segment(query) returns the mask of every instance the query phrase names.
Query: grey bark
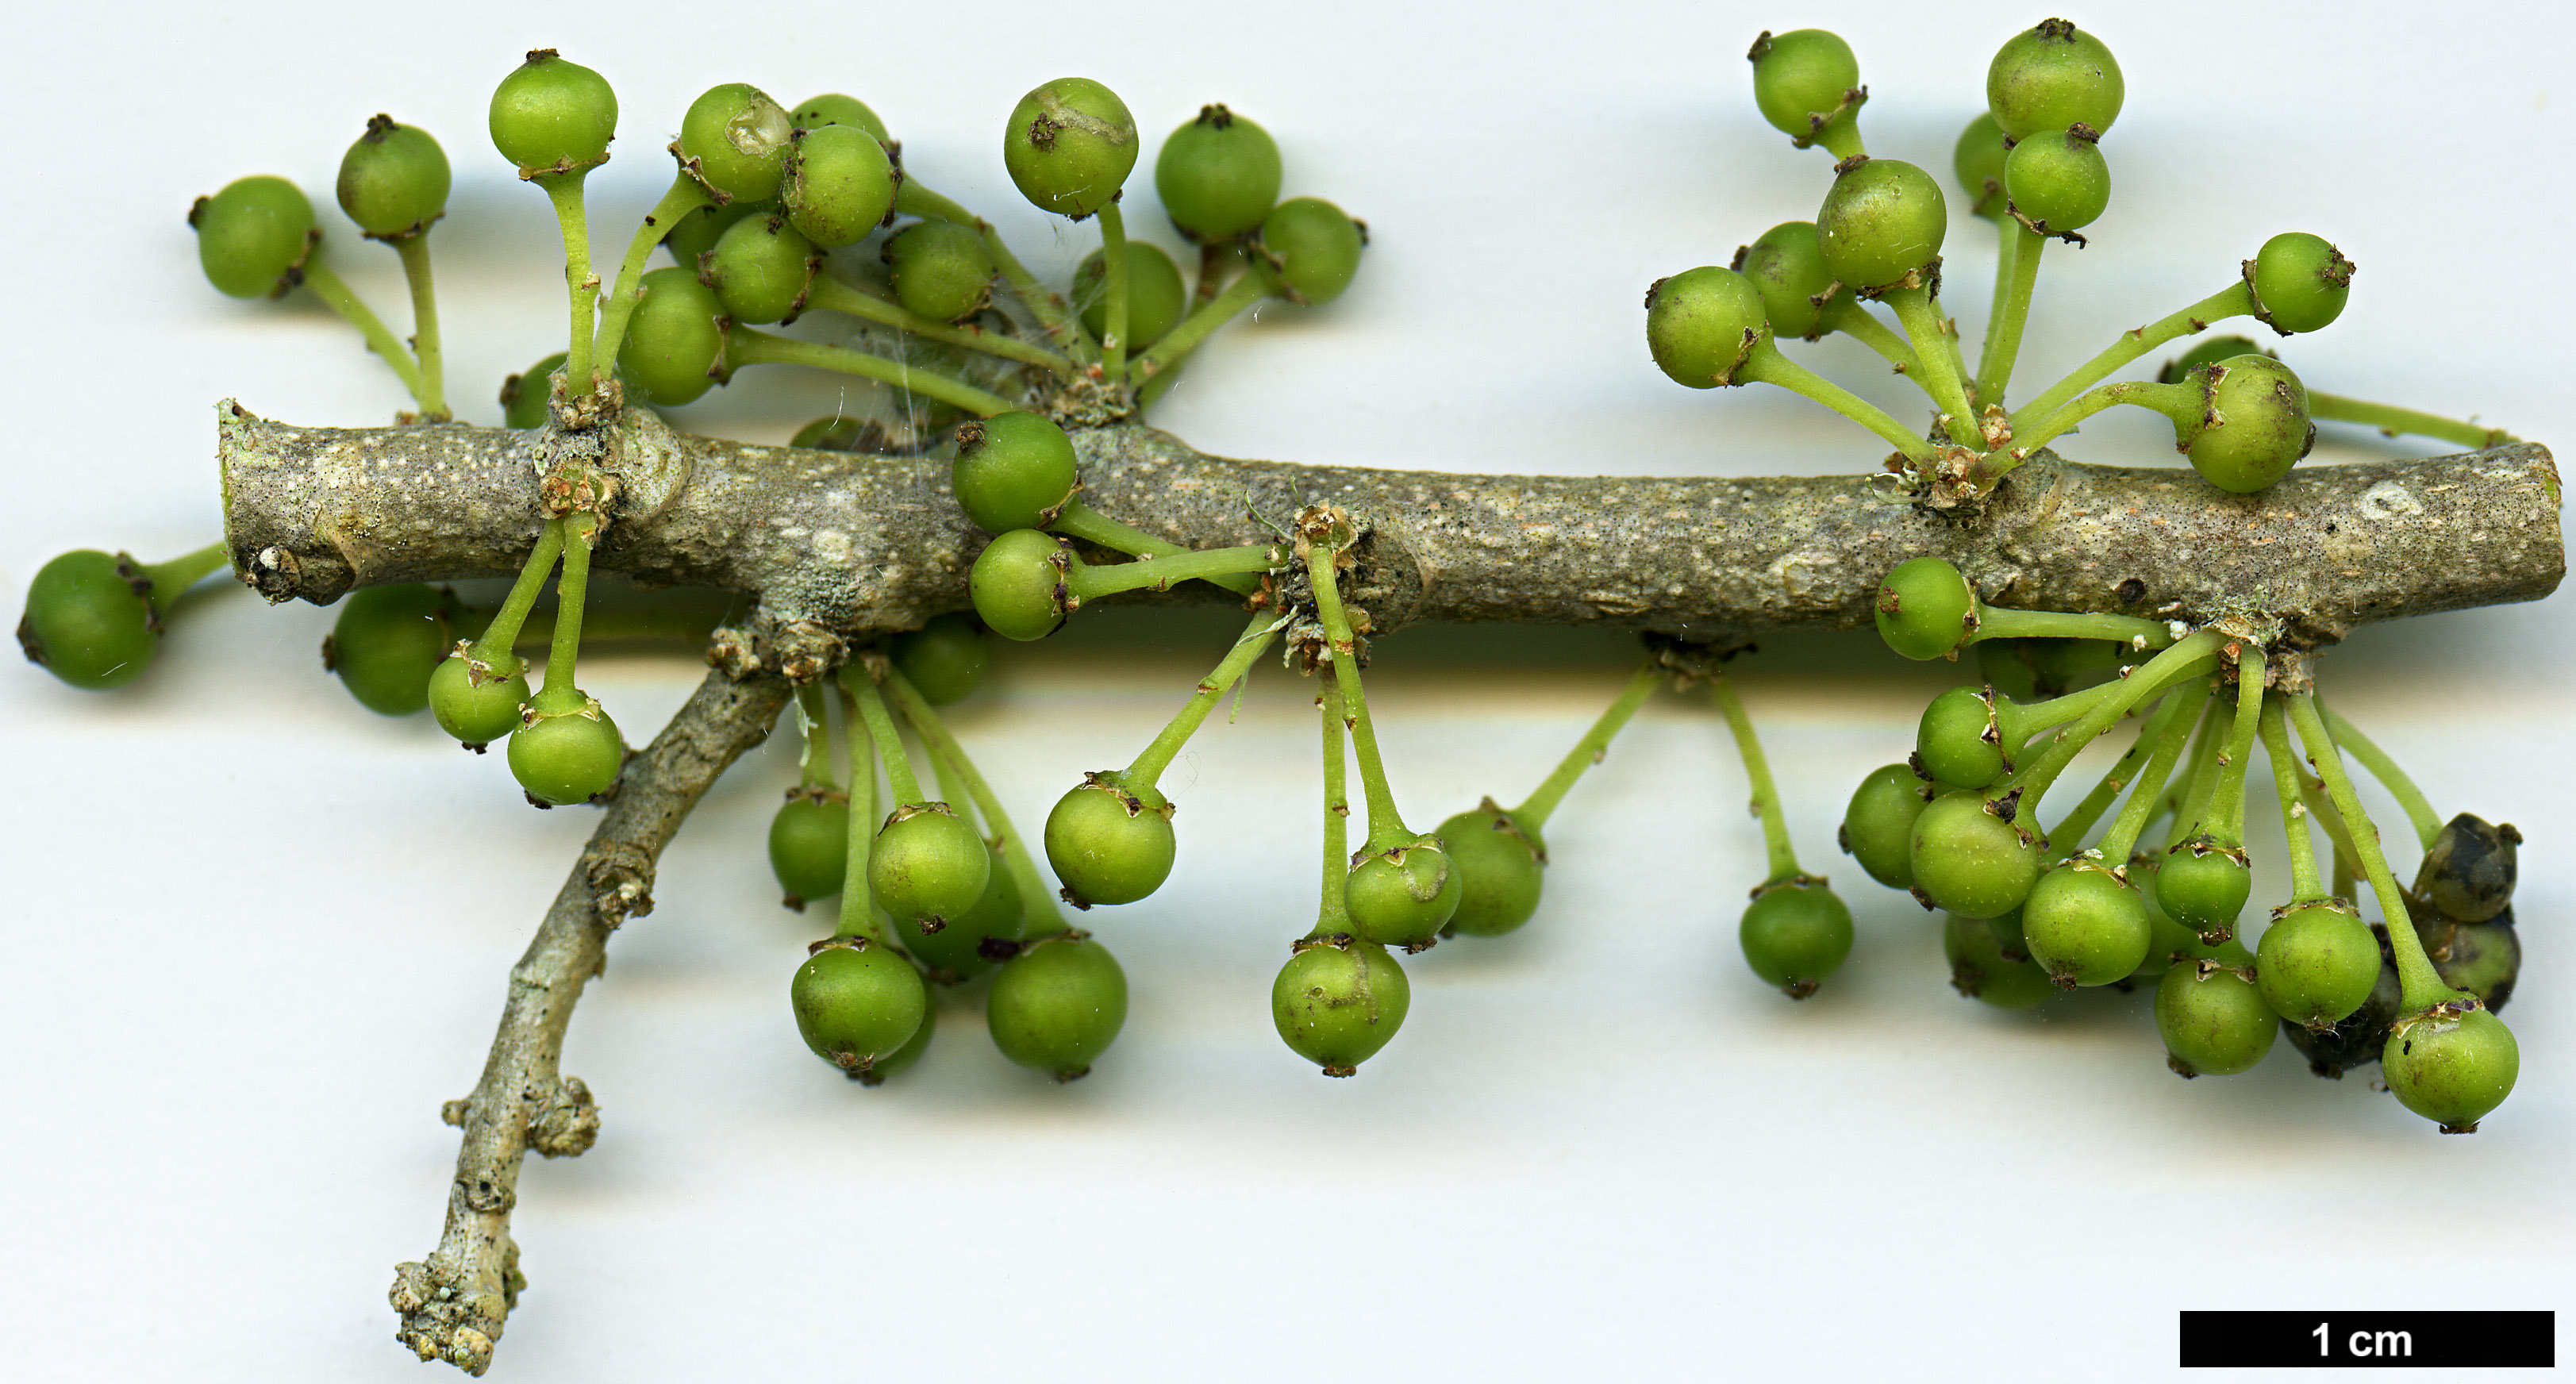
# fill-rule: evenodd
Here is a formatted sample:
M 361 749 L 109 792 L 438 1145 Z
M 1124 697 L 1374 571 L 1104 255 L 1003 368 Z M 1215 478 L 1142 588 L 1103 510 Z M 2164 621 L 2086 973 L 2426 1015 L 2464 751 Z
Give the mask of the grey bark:
M 1867 623 L 1875 578 L 1897 562 L 1926 553 L 1955 561 L 1994 603 L 2022 608 L 2130 612 L 2202 621 L 2231 613 L 2279 619 L 2293 644 L 2313 648 L 2379 619 L 2545 597 L 2564 576 L 2557 469 L 2546 447 L 2524 442 L 2446 458 L 2302 468 L 2260 496 L 2226 496 L 2182 468 L 2088 467 L 2044 452 L 2013 474 L 1972 519 L 1917 508 L 1886 477 L 1764 478 L 1513 477 L 1291 465 L 1209 457 L 1148 426 L 1122 425 L 1078 433 L 1087 503 L 1114 517 L 1192 548 L 1260 541 L 1307 500 L 1333 500 L 1370 526 L 1353 598 L 1384 632 L 1417 621 L 1517 620 L 1639 628 L 1687 635 Z M 621 483 L 598 564 L 649 582 L 709 586 L 758 597 L 764 636 L 847 641 L 966 606 L 964 572 L 982 541 L 949 498 L 946 461 L 766 447 L 675 434 L 646 411 L 629 411 L 602 462 Z M 301 428 L 261 420 L 229 403 L 219 407 L 229 537 L 238 571 L 271 598 L 329 602 L 355 586 L 515 573 L 541 525 L 532 499 L 548 436 L 451 424 L 350 430 Z
M 790 693 L 785 681 L 762 675 L 739 681 L 721 671 L 712 673 L 651 745 L 629 761 L 606 813 L 510 977 L 507 1003 L 482 1077 L 469 1097 L 448 1103 L 442 1114 L 464 1131 L 440 1245 L 425 1261 L 400 1264 L 388 1298 L 402 1319 L 396 1337 L 425 1360 L 442 1359 L 478 1376 L 485 1371 L 522 1282 L 509 1226 L 520 1167 L 529 1149 L 548 1157 L 578 1155 L 596 1139 L 599 1114 L 586 1085 L 558 1070 L 564 1033 L 586 982 L 604 968 L 606 938 L 629 917 L 649 912 L 657 859 L 696 802 L 734 760 L 764 739 Z

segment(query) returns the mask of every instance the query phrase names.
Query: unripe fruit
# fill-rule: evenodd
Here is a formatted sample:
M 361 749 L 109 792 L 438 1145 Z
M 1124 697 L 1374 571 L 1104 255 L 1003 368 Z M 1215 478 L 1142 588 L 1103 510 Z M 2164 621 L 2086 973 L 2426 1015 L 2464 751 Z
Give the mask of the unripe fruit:
M 928 1024 L 929 996 L 917 970 L 898 953 L 864 938 L 847 938 L 822 946 L 799 968 L 791 984 L 791 1003 L 800 1033 L 811 1050 L 851 1076 L 864 1080 L 908 1043 Z
M 999 970 L 987 999 L 988 1026 L 996 1046 L 1013 1062 L 1067 1082 L 1087 1075 L 1093 1062 L 1112 1045 L 1126 1018 L 1128 995 L 1124 971 L 1105 947 L 1078 932 L 1029 943 Z
M 1133 119 L 1124 103 L 1104 85 L 1084 78 L 1059 78 L 1030 91 L 1014 108 L 1004 135 L 1005 167 L 1023 196 L 1040 209 L 1078 219 L 1090 216 L 1117 195 L 1138 157 L 1139 142 Z
M 838 894 L 844 886 L 848 848 L 849 810 L 846 795 L 834 790 L 792 789 L 771 823 L 767 840 L 768 855 L 788 907 L 800 909 L 807 903 Z
M 821 254 L 813 243 L 779 216 L 742 219 L 726 231 L 699 265 L 700 281 L 714 291 L 726 317 L 739 324 L 767 324 L 791 320 L 803 310 L 811 282 L 821 263 Z
M 1519 929 L 1535 913 L 1543 888 L 1544 846 L 1541 838 L 1488 798 L 1477 810 L 1459 813 L 1442 822 L 1436 831 L 1463 886 L 1457 906 L 1447 926 L 1452 932 L 1472 936 L 1500 936 Z
M 617 727 L 596 701 L 583 697 L 580 709 L 537 713 L 509 737 L 508 758 L 513 775 L 530 796 L 546 804 L 561 806 L 587 802 L 615 787 L 626 753 Z
M 1282 179 L 1281 158 L 1275 142 L 1260 126 L 1219 104 L 1204 106 L 1196 118 L 1167 137 L 1155 167 L 1156 192 L 1175 228 L 1192 243 L 1224 242 L 1240 238 L 1262 223 L 1277 201 Z
M 1334 204 L 1311 196 L 1282 201 L 1260 224 L 1258 269 L 1271 275 L 1281 295 L 1298 304 L 1320 306 L 1338 297 L 1353 280 L 1367 240 L 1362 225 Z
M 362 589 L 350 594 L 323 647 L 324 663 L 363 706 L 384 715 L 401 716 L 418 712 L 427 705 L 431 678 L 455 645 L 464 611 L 451 592 L 416 583 Z
M 1974 117 L 1954 145 L 1953 166 L 1956 179 L 1969 198 L 1971 214 L 1992 221 L 1999 221 L 2005 213 L 2004 175 L 2008 153 L 2002 132 L 1990 111 Z
M 869 882 L 877 903 L 896 920 L 938 920 L 943 923 L 965 917 L 985 894 L 991 862 L 988 847 L 972 826 L 941 804 L 901 804 L 879 830 L 869 862 Z
M 1739 921 L 1739 942 L 1748 964 L 1756 974 L 1794 999 L 1805 1000 L 1846 960 L 1854 940 L 1850 911 L 1817 877 L 1799 877 L 1762 885 Z
M 2168 1064 L 2180 1076 L 2233 1075 L 2251 1069 L 2267 1054 L 2277 1037 L 2276 1018 L 2254 986 L 2240 971 L 2207 960 L 2174 965 L 2159 981 L 2155 998 L 2156 1023 L 2169 1055 Z
M 2063 988 L 2101 986 L 2123 980 L 2136 971 L 2147 956 L 2152 937 L 2147 907 L 2137 888 L 2097 864 L 2078 859 L 2040 874 L 2021 907 L 2023 935 L 2030 956 Z
M 122 686 L 142 674 L 159 650 L 161 625 L 146 590 L 136 590 L 143 574 L 129 556 L 77 549 L 49 560 L 29 583 L 26 608 L 16 633 L 27 657 L 73 687 L 100 690 Z
M 1341 936 L 1300 941 L 1273 983 L 1272 1004 L 1275 1025 L 1283 1040 L 1297 1054 L 1318 1064 L 1327 1076 L 1349 1077 L 1395 1035 L 1409 1011 L 1409 983 L 1399 963 L 1382 946 L 1362 939 Z
M 2005 183 L 2011 210 L 2028 220 L 2034 232 L 2063 236 L 2093 223 L 2105 212 L 2112 187 L 2106 161 L 2087 131 L 2049 130 L 2025 138 L 2011 150 L 2006 162 Z
M 199 199 L 189 213 L 189 224 L 197 232 L 201 266 L 209 281 L 222 292 L 236 298 L 279 297 L 301 283 L 300 269 L 318 236 L 310 204 L 295 185 L 279 177 L 255 176 L 236 180 L 213 196 Z
M 1857 107 L 1862 99 L 1856 57 L 1846 41 L 1828 30 L 1804 29 L 1777 34 L 1761 33 L 1747 55 L 1754 68 L 1753 88 L 1757 106 L 1768 124 L 1793 137 L 1799 147 L 1827 141 L 1828 131 L 1849 128 L 1856 120 Z
M 1063 622 L 1068 554 L 1065 540 L 1035 529 L 1017 529 L 999 535 L 979 554 L 969 572 L 969 590 L 978 616 L 996 635 L 1027 642 L 1050 635 Z
M 890 237 L 882 251 L 898 301 L 911 312 L 940 321 L 955 321 L 972 315 L 987 305 L 995 263 L 985 242 L 970 228 L 948 221 L 921 221 Z
M 2203 404 L 2196 428 L 2177 425 L 2178 440 L 2203 478 L 2220 489 L 2239 494 L 2252 494 L 2267 489 L 2310 453 L 2316 436 L 2306 389 L 2285 364 L 2265 355 L 2237 356 L 2193 373 L 2202 390 Z
M 2006 41 L 1991 63 L 1987 77 L 1988 110 L 2005 136 L 2022 140 L 2038 132 L 2086 124 L 2098 133 L 2107 133 L 2121 110 L 2125 90 L 2121 70 L 2104 43 L 2063 19 L 2051 19 Z
M 1926 784 L 1906 765 L 1892 764 L 1874 771 L 1864 779 L 1850 800 L 1838 839 L 1842 849 L 1853 856 L 1871 877 L 1887 887 L 1902 889 L 1912 887 L 1911 836 L 1915 820 L 1931 797 Z
M 1991 920 L 1948 915 L 1944 927 L 1944 953 L 1951 967 L 1951 985 L 1961 994 L 2000 1009 L 2023 1010 L 2038 1006 L 2059 992 L 2043 969 L 2031 960 L 2021 945 L 2019 915 L 2017 911 Z M 2008 950 L 2003 933 L 2009 933 L 2012 945 Z
M 2266 1003 L 2283 1019 L 2313 1030 L 2326 1030 L 2357 1011 L 2369 998 L 2380 973 L 2380 952 L 2369 927 L 2353 911 L 2332 903 L 2318 902 L 2299 905 L 2271 924 L 2259 940 L 2256 965 L 2257 981 Z
M 1883 577 L 1874 605 L 1877 628 L 1888 646 L 1903 657 L 1923 661 L 1954 653 L 1973 631 L 1978 599 L 1961 571 L 1940 558 L 1919 557 L 1900 564 Z
M 1053 523 L 1078 487 L 1078 461 L 1072 443 L 1061 427 L 1040 414 L 1015 410 L 961 426 L 951 480 L 958 502 L 973 522 L 995 535 L 1023 529 L 1042 529 Z
M 2401 1018 L 2394 1024 L 2381 1058 L 2388 1087 L 2408 1109 L 2439 1124 L 2445 1133 L 2474 1133 L 2479 1121 L 2504 1101 L 2517 1081 L 2519 1063 L 2518 1044 L 2504 1023 L 2485 1008 L 2441 1005 L 2426 1013 Z
M 814 97 L 798 105 L 791 114 L 791 122 L 796 128 L 810 131 L 835 125 L 854 127 L 865 131 L 883 145 L 892 143 L 888 129 L 875 112 L 859 99 L 848 95 L 834 93 Z
M 619 354 L 619 371 L 640 386 L 647 401 L 658 406 L 676 406 L 693 401 L 713 386 L 725 336 L 717 321 L 724 309 L 713 291 L 700 282 L 695 267 L 658 269 L 642 276 L 642 298 L 634 312 Z
M 1432 945 L 1455 912 L 1465 883 L 1436 838 L 1426 836 L 1371 854 L 1353 869 L 1345 882 L 1345 904 L 1354 933 L 1383 945 L 1418 950 Z
M 725 83 L 708 89 L 693 102 L 683 118 L 678 142 L 680 154 L 718 201 L 764 201 L 778 194 L 786 154 L 794 127 L 786 111 L 760 89 L 741 83 Z
M 370 118 L 365 133 L 345 152 L 335 188 L 341 209 L 369 236 L 391 239 L 418 233 L 444 214 L 453 174 L 438 141 L 419 128 L 398 125 L 383 113 Z
M 2356 266 L 2323 238 L 2299 231 L 2274 235 L 2261 247 L 2256 258 L 2243 263 L 2243 273 L 2256 301 L 2255 315 L 2282 335 L 2320 330 L 2337 319 L 2345 305 Z
M 1767 319 L 1776 336 L 1814 340 L 1823 333 L 1825 308 L 1842 294 L 1825 265 L 1815 226 L 1810 222 L 1789 222 L 1773 227 L 1739 251 L 1731 267 L 1745 277 L 1761 295 Z
M 2251 891 L 2251 869 L 2244 851 L 2205 835 L 2173 846 L 2160 864 L 2156 881 L 2158 904 L 2175 922 L 2212 942 L 2231 936 Z
M 531 696 L 523 661 L 505 654 L 488 675 L 477 675 L 468 657 L 460 651 L 452 654 L 432 672 L 428 692 L 429 707 L 440 727 L 470 749 L 477 750 L 513 734 L 522 724 L 521 709 Z
M 1645 299 L 1648 347 L 1659 367 L 1678 384 L 1703 389 L 1738 384 L 1737 372 L 1772 328 L 1763 293 L 1747 277 L 1732 270 L 1705 266 L 1656 281 L 1649 289 Z
M 1128 351 L 1144 351 L 1180 322 L 1188 310 L 1188 291 L 1177 266 L 1163 250 L 1147 241 L 1125 241 L 1128 270 Z M 1076 300 L 1084 303 L 1083 322 L 1098 337 L 1107 331 L 1105 252 L 1096 249 L 1077 266 L 1073 284 Z
M 1913 826 L 1910 862 L 1915 888 L 1935 906 L 1969 917 L 1993 917 L 2022 908 L 2040 874 L 2044 852 L 2036 837 L 1996 815 L 1976 790 L 1946 793 L 1925 806 Z
M 537 180 L 577 174 L 606 161 L 617 123 L 618 105 L 611 85 L 597 72 L 561 58 L 553 49 L 528 52 L 525 64 L 503 79 L 493 94 L 488 113 L 489 132 L 498 151 L 520 169 L 521 177 Z
M 870 130 L 852 124 L 832 124 L 800 131 L 792 144 L 783 173 L 780 202 L 793 226 L 818 246 L 834 247 L 858 243 L 882 223 L 891 211 L 896 193 L 895 173 L 882 144 Z
M 1815 219 L 1825 263 L 1839 281 L 1865 297 L 1923 279 L 1939 256 L 1946 234 L 1947 208 L 1936 181 L 1917 166 L 1890 158 L 1844 162 Z
M 1151 895 L 1169 875 L 1176 853 L 1171 804 L 1154 786 L 1131 784 L 1122 770 L 1086 774 L 1085 783 L 1067 792 L 1051 811 L 1043 834 L 1047 855 L 1070 900 L 1081 907 L 1132 902 Z
M 897 635 L 887 643 L 887 654 L 894 667 L 929 702 L 938 706 L 953 703 L 972 693 L 982 682 L 989 664 L 989 653 L 981 630 L 970 617 L 956 612 L 933 617 L 923 628 Z

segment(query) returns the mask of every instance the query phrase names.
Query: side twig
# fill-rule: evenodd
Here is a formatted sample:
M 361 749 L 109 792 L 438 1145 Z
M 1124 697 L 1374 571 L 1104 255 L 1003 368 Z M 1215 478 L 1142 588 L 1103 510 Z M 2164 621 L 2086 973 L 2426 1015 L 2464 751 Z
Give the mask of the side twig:
M 585 1084 L 559 1072 L 562 1040 L 585 983 L 604 969 L 606 939 L 628 918 L 649 912 L 657 859 L 697 801 L 734 760 L 764 739 L 790 694 L 788 682 L 761 675 L 738 681 L 722 670 L 711 673 L 650 746 L 629 760 L 611 804 L 510 977 L 508 1000 L 482 1077 L 469 1097 L 447 1103 L 442 1116 L 464 1132 L 439 1247 L 424 1261 L 399 1264 L 388 1299 L 402 1318 L 396 1337 L 425 1360 L 440 1359 L 480 1376 L 524 1282 L 509 1225 L 519 1171 L 529 1149 L 547 1157 L 578 1156 L 597 1138 L 600 1116 Z

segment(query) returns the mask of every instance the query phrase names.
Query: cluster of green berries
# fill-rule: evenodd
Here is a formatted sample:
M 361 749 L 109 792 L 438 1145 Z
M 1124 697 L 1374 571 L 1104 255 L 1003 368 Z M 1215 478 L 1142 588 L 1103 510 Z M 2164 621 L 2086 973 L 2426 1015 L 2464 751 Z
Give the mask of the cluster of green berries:
M 2310 742 L 2352 743 L 2403 796 L 2415 790 L 2349 728 L 2330 729 L 2303 700 L 2262 686 L 2266 660 L 2246 635 L 2150 630 L 2124 617 L 2045 617 L 1986 606 L 1954 566 L 1928 557 L 1898 565 L 1881 584 L 1876 617 L 1886 643 L 1910 659 L 1943 658 L 1977 643 L 1991 681 L 1942 693 L 1924 711 L 1912 756 L 1867 775 L 1848 804 L 1841 842 L 1873 878 L 1948 913 L 1944 943 L 1959 991 L 2005 1009 L 2034 1007 L 2054 990 L 2155 982 L 2155 1017 L 2173 1069 L 2184 1076 L 2236 1074 L 2256 1065 L 2285 1030 L 2323 1075 L 2378 1057 L 2403 1103 L 2451 1130 L 2469 1129 L 2510 1090 L 2517 1061 L 2511 1036 L 2492 1012 L 2510 992 L 2521 954 L 2508 913 L 2518 835 L 2463 814 L 2433 836 L 2413 889 L 2380 898 L 2402 897 L 2415 935 L 2399 945 L 2426 958 L 2445 991 L 2403 989 L 2397 949 L 2346 900 L 2325 893 L 2308 842 L 2311 815 L 2371 872 L 2376 852 L 2348 844 L 2375 831 L 2339 793 L 2340 764 L 2311 784 L 2293 764 L 2286 719 Z M 2243 829 L 2248 760 L 2259 737 L 2271 759 L 2290 834 L 2292 893 L 2250 952 L 2235 936 L 2254 884 Z M 2136 745 L 2083 804 L 2043 831 L 2039 803 L 2075 751 L 2131 714 L 2143 718 Z M 2078 847 L 2123 788 L 2130 798 L 2098 846 Z M 2163 848 L 2138 849 L 2140 832 L 2169 812 L 2173 821 Z M 2070 691 L 2070 685 L 2115 670 L 2119 676 Z
M 2053 18 L 2008 40 L 1987 71 L 1987 107 L 1955 141 L 1952 165 L 1973 214 L 1998 225 L 2000 278 L 1984 356 L 1972 371 L 1935 306 L 1950 210 L 1941 184 L 1920 165 L 1866 153 L 1857 122 L 1867 91 L 1848 43 L 1821 29 L 1762 35 L 1751 51 L 1755 101 L 1764 117 L 1802 148 L 1820 144 L 1835 156 L 1834 178 L 1813 220 L 1783 223 L 1741 249 L 1730 267 L 1703 266 L 1655 282 L 1646 295 L 1648 349 L 1677 383 L 1701 389 L 1761 382 L 1793 389 L 1848 416 L 1898 446 L 1889 466 L 1917 482 L 1918 494 L 1942 508 L 1986 492 L 2040 447 L 2112 403 L 2154 408 L 2173 420 L 2178 448 L 2215 487 L 2238 494 L 2265 490 L 2308 454 L 2314 438 L 2311 397 L 2288 367 L 2241 352 L 2200 358 L 2198 374 L 2157 384 L 2123 383 L 2084 389 L 2146 348 L 2233 314 L 2252 315 L 2284 335 L 2330 325 L 2347 297 L 2354 266 L 2321 237 L 2292 232 L 2269 239 L 2229 289 L 2125 340 L 2016 411 L 2005 402 L 2042 248 L 2050 237 L 2078 244 L 2108 209 L 2112 182 L 2101 144 L 2122 110 L 2126 86 L 2117 61 L 2099 37 Z M 1922 387 L 1937 413 L 1930 437 L 1787 359 L 1775 343 L 1841 331 L 1864 341 Z M 1863 306 L 1872 299 L 1894 309 L 1902 337 Z

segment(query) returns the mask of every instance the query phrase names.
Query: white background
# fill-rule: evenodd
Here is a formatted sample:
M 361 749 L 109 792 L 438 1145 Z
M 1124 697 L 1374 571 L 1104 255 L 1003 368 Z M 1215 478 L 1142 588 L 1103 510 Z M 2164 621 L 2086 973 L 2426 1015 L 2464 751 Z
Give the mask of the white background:
M 2571 1131 L 2568 606 L 2564 600 L 2371 629 L 2323 666 L 2338 703 L 2417 770 L 2436 802 L 2525 827 L 2522 1087 L 2476 1138 L 2441 1138 L 2361 1077 L 2315 1081 L 2284 1044 L 2252 1075 L 2183 1083 L 2166 1073 L 2143 997 L 2088 994 L 2018 1017 L 1952 995 L 1930 919 L 1831 852 L 1832 825 L 1859 774 L 1904 752 L 1914 714 L 1949 671 L 1903 666 L 1863 636 L 1782 638 L 1742 669 L 1810 867 L 1832 869 L 1862 932 L 1850 965 L 1815 1002 L 1793 1008 L 1743 971 L 1732 923 L 1761 862 L 1737 767 L 1703 704 L 1655 703 L 1557 819 L 1548 904 L 1522 936 L 1422 956 L 1409 1026 L 1354 1082 L 1321 1081 L 1271 1034 L 1266 987 L 1312 904 L 1312 717 L 1276 669 L 1174 769 L 1181 865 L 1154 899 L 1091 920 L 1129 968 L 1133 1017 L 1094 1077 L 1060 1090 L 1000 1060 L 960 1005 L 915 1073 L 871 1093 L 801 1051 L 784 992 L 815 923 L 777 909 L 758 841 L 793 759 L 784 735 L 715 789 L 574 1020 L 566 1060 L 606 1112 L 590 1156 L 526 1169 L 515 1226 L 530 1279 L 493 1379 L 922 1378 L 2152 1377 L 2171 1373 L 2177 1308 L 2568 1307 Z M 1060 271 L 1092 241 L 1018 202 L 996 157 L 1002 113 L 1037 80 L 1078 71 L 1122 92 L 1150 139 L 1219 99 L 1265 123 L 1286 151 L 1289 192 L 1327 194 L 1370 222 L 1375 243 L 1355 288 L 1327 310 L 1270 309 L 1214 342 L 1159 419 L 1203 448 L 1240 455 L 1452 469 L 1755 474 L 1874 466 L 1879 444 L 1781 391 L 1673 388 L 1642 349 L 1642 288 L 1814 209 L 1827 171 L 1759 122 L 1741 53 L 1758 28 L 1830 24 L 1861 53 L 1871 149 L 1941 171 L 1996 44 L 2043 13 L 2020 5 L 1756 7 L 1726 4 L 723 8 L 670 5 L 21 7 L 5 60 L 12 292 L 0 606 L 51 553 L 87 545 L 167 557 L 218 533 L 213 401 L 313 425 L 380 422 L 404 403 L 390 376 L 313 303 L 234 303 L 203 284 L 183 216 L 191 198 L 250 171 L 292 175 L 323 205 L 333 261 L 399 325 L 398 273 L 328 206 L 339 151 L 379 109 L 443 138 L 458 182 L 436 242 L 459 412 L 489 423 L 498 379 L 561 344 L 551 218 L 482 137 L 485 98 L 526 47 L 556 45 L 616 82 L 625 136 L 590 188 L 600 238 L 614 244 L 668 177 L 658 148 L 705 84 L 860 93 L 891 122 L 917 175 L 1000 221 L 1029 259 Z M 329 614 L 224 592 L 187 615 L 146 680 L 111 696 L 0 671 L 7 897 L 0 1328 L 16 1379 L 419 1379 L 381 1296 L 393 1265 L 433 1247 L 457 1140 L 436 1115 L 479 1071 L 506 973 L 592 819 L 524 809 L 501 764 L 356 707 L 316 664 Z M 2312 386 L 2489 419 L 2550 443 L 2576 436 L 2565 395 L 2570 25 L 2554 8 L 2154 4 L 2075 12 L 2116 48 L 2131 94 L 2108 151 L 2118 191 L 2090 249 L 2050 252 L 2022 392 L 2123 329 L 2219 288 L 2269 233 L 2318 230 L 2362 266 L 2343 321 L 2286 349 Z M 1418 825 L 1530 786 L 1617 684 L 1627 655 L 1611 635 L 1427 632 L 1386 641 L 1375 676 L 1399 798 Z M 1126 761 L 1222 648 L 1224 620 L 1096 614 L 1054 644 L 1012 650 L 958 725 L 1028 823 L 1081 771 Z M 774 441 L 834 403 L 830 381 L 755 374 L 678 416 L 683 427 Z M 583 676 L 640 743 L 697 678 L 684 658 L 590 661 Z M 2091 460 L 2171 459 L 2160 421 L 2107 415 L 2064 449 Z M 1957 218 L 1949 304 L 1973 333 L 1987 302 L 1989 231 Z M 1806 357 L 1893 407 L 1904 389 L 1845 342 Z M 1130 225 L 1175 247 L 1140 171 Z M 2341 435 L 2312 464 L 2399 451 Z

